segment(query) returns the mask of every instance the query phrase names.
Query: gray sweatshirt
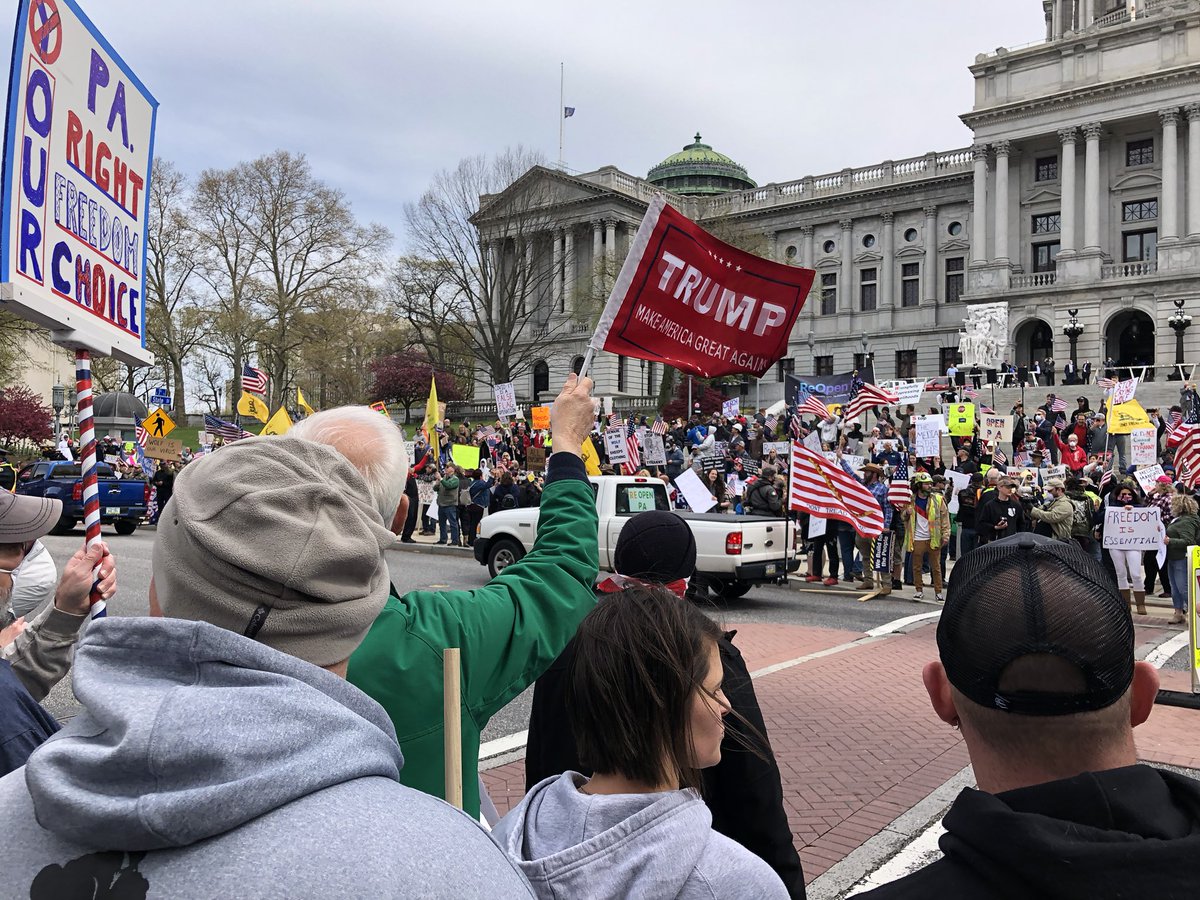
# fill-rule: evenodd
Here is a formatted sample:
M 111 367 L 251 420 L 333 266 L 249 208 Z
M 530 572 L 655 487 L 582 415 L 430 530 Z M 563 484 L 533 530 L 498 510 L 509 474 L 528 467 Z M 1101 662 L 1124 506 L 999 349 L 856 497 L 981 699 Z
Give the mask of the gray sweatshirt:
M 388 714 L 362 692 L 331 673 L 209 624 L 166 619 L 110 618 L 93 622 L 78 647 L 72 685 L 85 710 L 32 754 L 27 765 L 0 779 L 0 821 L 5 822 L 5 840 L 0 842 L 0 896 L 39 899 L 92 895 L 94 882 L 107 886 L 105 896 L 194 898 L 373 897 L 411 898 L 530 897 L 529 887 L 478 823 L 441 801 L 397 783 L 403 760 Z
M 779 878 L 766 863 L 735 842 L 711 829 L 711 814 L 695 790 L 680 790 L 650 794 L 588 795 L 578 791 L 589 779 L 573 771 L 539 782 L 499 824 L 492 833 L 525 873 L 539 898 L 682 898 L 746 898 L 787 900 L 788 894 Z

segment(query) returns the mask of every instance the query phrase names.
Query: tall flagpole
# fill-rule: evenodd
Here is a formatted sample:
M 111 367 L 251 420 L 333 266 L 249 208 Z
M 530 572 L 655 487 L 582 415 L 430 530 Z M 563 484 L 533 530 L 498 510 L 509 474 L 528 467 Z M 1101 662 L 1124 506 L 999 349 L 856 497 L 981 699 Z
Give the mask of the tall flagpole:
M 560 61 L 560 101 L 558 107 L 559 135 L 559 148 L 558 165 L 561 170 L 565 170 L 564 151 L 564 125 L 565 121 L 564 78 L 564 63 Z

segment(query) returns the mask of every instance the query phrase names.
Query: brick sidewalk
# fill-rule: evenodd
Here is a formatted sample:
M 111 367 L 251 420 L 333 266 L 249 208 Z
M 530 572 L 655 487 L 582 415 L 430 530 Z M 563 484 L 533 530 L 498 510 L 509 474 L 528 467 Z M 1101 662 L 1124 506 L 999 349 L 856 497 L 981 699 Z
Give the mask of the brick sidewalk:
M 936 657 L 935 629 L 932 625 L 816 659 L 758 678 L 755 685 L 782 775 L 785 807 L 809 882 L 864 843 L 962 769 L 969 761 L 960 734 L 937 719 L 930 707 L 919 674 L 924 663 Z M 806 627 L 770 625 L 729 625 L 739 631 L 735 640 L 752 671 L 862 638 L 861 633 Z M 1149 722 L 1135 732 L 1141 756 L 1147 760 L 1200 768 L 1195 743 L 1186 737 L 1195 726 L 1195 711 L 1157 706 Z M 508 811 L 524 794 L 524 763 L 520 760 L 482 773 L 499 811 Z M 1163 673 L 1164 688 L 1187 689 L 1185 673 Z M 1138 645 L 1162 631 L 1138 627 Z

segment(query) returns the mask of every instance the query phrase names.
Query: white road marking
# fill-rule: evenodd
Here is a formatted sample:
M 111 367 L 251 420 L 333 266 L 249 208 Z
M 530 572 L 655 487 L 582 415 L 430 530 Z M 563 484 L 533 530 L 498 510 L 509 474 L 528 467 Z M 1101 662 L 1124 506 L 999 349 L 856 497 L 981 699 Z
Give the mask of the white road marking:
M 1189 631 L 1185 628 L 1182 632 L 1161 643 L 1146 655 L 1145 661 L 1150 663 L 1159 669 L 1181 649 L 1187 645 L 1189 640 Z
M 480 760 L 510 752 L 524 747 L 528 737 L 528 729 L 481 743 L 479 755 Z
M 937 611 L 913 615 L 894 620 L 866 632 L 868 636 L 876 637 L 885 636 L 897 632 L 914 623 L 940 618 L 941 612 L 940 607 Z
M 905 876 L 939 859 L 942 855 L 938 845 L 938 840 L 946 831 L 940 819 L 933 823 L 884 864 L 854 886 L 845 896 L 852 896 L 882 886 Z

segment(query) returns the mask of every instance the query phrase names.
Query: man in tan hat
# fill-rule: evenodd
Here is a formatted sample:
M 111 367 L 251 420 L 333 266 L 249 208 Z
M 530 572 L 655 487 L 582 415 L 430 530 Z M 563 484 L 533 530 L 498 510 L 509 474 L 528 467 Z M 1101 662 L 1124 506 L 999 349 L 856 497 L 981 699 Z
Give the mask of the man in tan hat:
M 1071 535 L 1074 512 L 1074 505 L 1066 493 L 1064 480 L 1059 478 L 1049 478 L 1044 485 L 1047 501 L 1041 506 L 1033 506 L 1030 511 L 1031 518 L 1036 522 L 1045 522 L 1051 527 L 1053 539 L 1068 542 L 1072 539 Z
M 883 515 L 885 532 L 891 525 L 892 508 L 888 501 L 888 486 L 883 479 L 884 469 L 875 463 L 866 463 L 861 470 L 861 475 L 857 475 L 838 453 L 838 459 L 845 471 L 860 480 L 879 504 Z M 876 593 L 876 575 L 874 569 L 874 539 L 855 533 L 855 548 L 863 560 L 862 580 L 858 588 L 867 593 Z M 887 572 L 880 576 L 877 596 L 885 596 L 891 594 L 892 586 Z

